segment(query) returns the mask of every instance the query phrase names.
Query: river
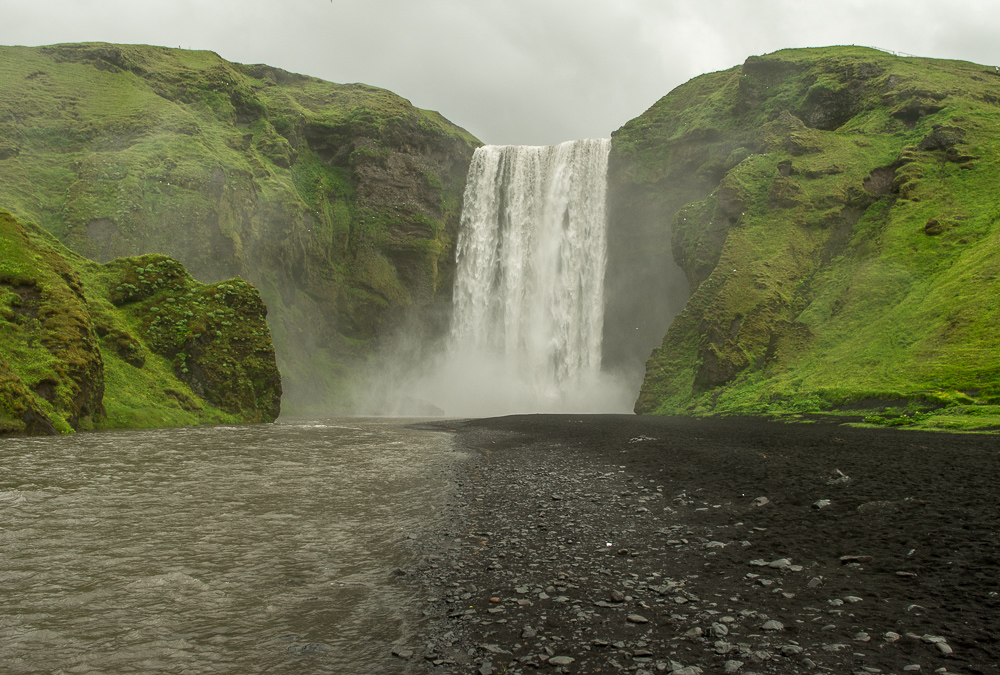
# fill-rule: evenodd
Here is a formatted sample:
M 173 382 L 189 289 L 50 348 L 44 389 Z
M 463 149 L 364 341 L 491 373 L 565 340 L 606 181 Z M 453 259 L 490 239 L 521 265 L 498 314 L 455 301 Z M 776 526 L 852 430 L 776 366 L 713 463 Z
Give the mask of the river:
M 345 419 L 241 426 L 85 433 L 62 437 L 0 439 L 0 659 L 5 673 L 403 673 L 408 665 L 389 653 L 414 630 L 420 590 L 393 572 L 414 565 L 421 540 L 434 530 L 451 489 L 450 465 L 458 456 L 446 434 L 410 429 L 399 419 Z

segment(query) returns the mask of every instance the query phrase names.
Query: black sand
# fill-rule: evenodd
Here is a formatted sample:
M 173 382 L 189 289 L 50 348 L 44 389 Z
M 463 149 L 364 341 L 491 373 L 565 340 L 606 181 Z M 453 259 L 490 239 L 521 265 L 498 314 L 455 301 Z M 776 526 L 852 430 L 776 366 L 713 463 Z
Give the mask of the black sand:
M 785 424 L 747 419 L 703 420 L 625 416 L 533 416 L 448 423 L 471 456 L 460 467 L 451 526 L 413 575 L 428 591 L 426 633 L 397 651 L 417 669 L 443 673 L 805 673 L 1000 673 L 1000 437 L 857 429 L 827 424 Z

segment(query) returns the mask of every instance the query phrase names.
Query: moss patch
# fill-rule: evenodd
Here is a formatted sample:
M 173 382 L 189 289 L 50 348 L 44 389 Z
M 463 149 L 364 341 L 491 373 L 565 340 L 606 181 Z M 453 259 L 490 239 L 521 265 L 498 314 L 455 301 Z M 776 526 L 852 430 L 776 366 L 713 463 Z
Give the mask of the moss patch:
M 0 211 L 0 433 L 49 433 L 108 427 L 152 427 L 227 422 L 273 421 L 279 415 L 281 386 L 265 317 L 267 313 L 255 289 L 240 279 L 209 285 L 196 283 L 179 263 L 163 256 L 118 259 L 103 265 L 78 257 L 34 225 L 20 223 L 9 214 Z
M 181 262 L 199 281 L 214 282 L 238 276 L 255 284 L 270 309 L 269 320 L 293 407 L 328 412 L 346 409 L 345 386 L 357 365 L 364 362 L 406 315 L 450 304 L 453 243 L 467 167 L 477 140 L 435 112 L 420 110 L 392 92 L 360 84 L 336 84 L 266 66 L 231 63 L 213 53 L 145 46 L 90 43 L 33 48 L 0 46 L 0 207 L 43 227 L 76 252 L 102 263 L 118 257 L 160 252 Z M 318 350 L 333 367 L 317 371 L 312 360 Z
M 674 256 L 691 282 L 692 296 L 647 364 L 647 375 L 635 408 L 641 413 L 735 413 L 794 414 L 870 403 L 870 423 L 939 428 L 995 427 L 993 400 L 1000 385 L 1000 345 L 997 273 L 1000 262 L 1000 210 L 994 194 L 1000 178 L 1000 80 L 991 69 L 971 63 L 900 57 L 862 48 L 787 50 L 749 60 L 741 67 L 698 78 L 672 92 L 644 115 L 616 132 L 614 144 L 627 171 L 620 180 L 651 186 L 689 169 L 702 178 L 672 210 Z M 905 400 L 905 414 L 884 401 Z

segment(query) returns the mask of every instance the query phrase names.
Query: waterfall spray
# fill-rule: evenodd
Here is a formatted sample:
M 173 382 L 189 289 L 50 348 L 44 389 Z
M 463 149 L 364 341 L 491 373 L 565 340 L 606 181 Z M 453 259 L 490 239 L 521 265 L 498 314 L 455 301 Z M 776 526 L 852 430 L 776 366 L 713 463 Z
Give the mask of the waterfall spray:
M 452 326 L 441 381 L 432 399 L 450 414 L 495 414 L 517 412 L 621 412 L 630 409 L 630 394 L 609 382 L 600 371 L 604 305 L 603 288 L 606 257 L 606 177 L 609 139 L 573 141 L 552 147 L 522 146 L 485 146 L 476 150 L 469 171 L 457 248 L 457 264 Z
M 451 326 L 439 353 L 427 355 L 426 345 L 409 341 L 404 333 L 398 337 L 395 357 L 381 362 L 359 409 L 376 414 L 477 417 L 519 413 L 631 413 L 635 385 L 624 376 L 607 374 L 601 368 L 604 321 L 604 282 L 607 252 L 606 190 L 610 139 L 571 141 L 557 146 L 484 146 L 475 151 L 468 174 L 462 217 L 456 243 L 456 264 Z

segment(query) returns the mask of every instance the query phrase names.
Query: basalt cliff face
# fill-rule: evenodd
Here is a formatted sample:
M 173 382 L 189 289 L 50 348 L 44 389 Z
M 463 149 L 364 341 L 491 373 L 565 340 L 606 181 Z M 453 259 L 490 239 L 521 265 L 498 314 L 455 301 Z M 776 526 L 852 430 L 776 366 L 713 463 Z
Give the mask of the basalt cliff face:
M 286 387 L 285 408 L 294 411 L 342 412 L 350 406 L 348 390 L 359 364 L 370 358 L 382 339 L 406 325 L 433 337 L 445 330 L 453 282 L 453 240 L 459 221 L 461 194 L 476 139 L 434 112 L 417 109 L 391 92 L 363 85 L 339 85 L 261 65 L 248 66 L 225 61 L 213 53 L 140 46 L 77 44 L 35 48 L 0 47 L 0 207 L 42 226 L 75 252 L 103 263 L 118 257 L 157 253 L 177 259 L 198 281 L 211 282 L 238 276 L 256 285 L 269 309 L 269 322 Z
M 648 360 L 635 411 L 642 413 L 793 413 L 872 408 L 908 413 L 897 417 L 873 415 L 870 421 L 950 427 L 977 426 L 976 415 L 998 420 L 1000 397 L 1000 200 L 1000 78 L 995 68 L 963 62 L 900 57 L 862 47 L 787 50 L 749 59 L 740 67 L 699 77 L 678 88 L 614 134 L 610 167 L 610 235 L 658 226 L 644 255 L 662 254 L 661 267 L 673 267 L 663 252 L 667 241 L 691 294 Z M 662 289 L 642 297 L 666 316 L 679 308 Z M 640 294 L 643 282 L 638 271 L 620 282 Z
M 238 279 L 206 286 L 195 281 L 176 260 L 159 255 L 117 259 L 102 265 L 77 256 L 35 225 L 20 223 L 6 212 L 0 212 L 0 433 L 42 434 L 97 428 L 273 421 L 280 413 L 281 383 L 266 321 L 266 310 L 255 288 Z

